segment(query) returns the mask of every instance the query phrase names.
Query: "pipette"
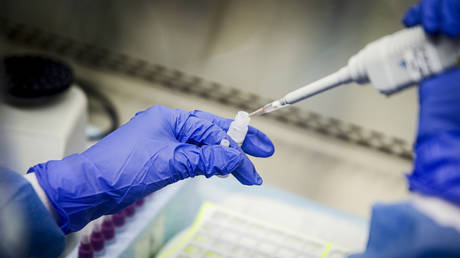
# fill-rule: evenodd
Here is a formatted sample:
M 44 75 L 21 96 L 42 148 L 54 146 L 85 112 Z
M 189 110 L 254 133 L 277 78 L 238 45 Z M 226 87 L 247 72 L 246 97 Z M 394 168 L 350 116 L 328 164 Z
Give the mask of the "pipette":
M 264 106 L 249 114 L 251 116 L 262 115 L 288 106 L 330 89 L 352 82 L 363 84 L 370 82 L 377 90 L 386 95 L 390 95 L 417 83 L 426 78 L 442 72 L 460 63 L 460 39 L 454 39 L 443 36 L 432 37 L 425 34 L 421 26 L 402 30 L 369 43 L 366 47 L 350 58 L 347 65 L 336 72 L 287 94 L 283 97 Z
M 344 67 L 337 72 L 327 76 L 319 80 L 298 89 L 289 93 L 280 99 L 272 102 L 264 106 L 249 114 L 251 116 L 260 115 L 271 112 L 296 103 L 300 101 L 335 87 L 352 81 L 349 75 L 348 71 L 346 67 Z

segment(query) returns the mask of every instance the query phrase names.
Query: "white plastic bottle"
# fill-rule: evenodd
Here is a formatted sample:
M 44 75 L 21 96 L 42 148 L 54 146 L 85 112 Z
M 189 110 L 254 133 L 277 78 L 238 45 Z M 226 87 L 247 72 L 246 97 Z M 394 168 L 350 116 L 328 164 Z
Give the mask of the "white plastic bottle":
M 234 121 L 231 123 L 229 128 L 227 131 L 227 135 L 229 135 L 233 141 L 234 140 L 240 147 L 243 143 L 245 138 L 248 131 L 248 127 L 250 122 L 250 118 L 248 113 L 244 111 L 239 111 L 235 117 Z M 219 145 L 226 146 L 230 146 L 230 142 L 226 139 L 222 139 L 222 140 Z M 229 175 L 220 175 L 218 176 L 224 178 L 228 176 Z
M 243 111 L 239 111 L 236 116 L 234 120 L 230 125 L 229 129 L 228 129 L 227 133 L 240 147 L 243 143 L 247 133 L 250 120 L 249 114 L 248 113 Z M 225 142 L 229 142 L 226 139 Z M 221 145 L 223 145 L 222 143 L 221 141 Z

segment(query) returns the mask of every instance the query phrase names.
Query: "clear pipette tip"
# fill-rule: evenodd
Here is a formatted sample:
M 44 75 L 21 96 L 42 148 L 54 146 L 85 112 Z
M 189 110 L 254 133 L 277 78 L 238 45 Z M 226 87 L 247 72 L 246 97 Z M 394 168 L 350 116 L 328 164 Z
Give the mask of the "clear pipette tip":
M 263 114 L 264 112 L 264 108 L 262 107 L 249 114 L 250 118 L 251 117 Z
M 249 114 L 250 117 L 260 115 L 262 115 L 266 113 L 269 113 L 276 110 L 280 109 L 284 107 L 289 106 L 289 104 L 285 104 L 283 105 L 280 100 L 277 100 L 264 106 Z

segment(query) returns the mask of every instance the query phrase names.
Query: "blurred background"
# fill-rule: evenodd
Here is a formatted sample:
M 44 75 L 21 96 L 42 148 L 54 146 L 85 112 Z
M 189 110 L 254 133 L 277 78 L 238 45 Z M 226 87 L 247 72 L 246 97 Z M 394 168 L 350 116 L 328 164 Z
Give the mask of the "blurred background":
M 0 0 L 1 32 L 0 49 L 2 56 L 31 54 L 49 56 L 68 64 L 73 70 L 75 82 L 83 91 L 88 101 L 86 133 L 90 138 L 85 147 L 93 143 L 104 128 L 115 128 L 120 123 L 126 122 L 138 111 L 157 104 L 189 110 L 199 109 L 232 118 L 241 108 L 250 111 L 267 100 L 279 98 L 286 93 L 335 71 L 347 63 L 347 59 L 375 39 L 403 28 L 400 21 L 408 7 L 417 1 L 411 0 L 309 0 L 250 0 L 200 0 L 74 1 L 52 0 L 33 1 L 19 0 L 10 1 Z M 417 117 L 417 93 L 415 87 L 389 97 L 380 94 L 369 85 L 361 86 L 351 84 L 327 92 L 296 105 L 295 117 L 290 116 L 288 111 L 276 115 L 252 119 L 252 124 L 268 134 L 275 144 L 276 154 L 270 159 L 253 159 L 266 184 L 326 205 L 365 218 L 369 217 L 371 204 L 377 201 L 394 201 L 407 197 L 404 173 L 411 170 L 411 151 Z M 84 148 L 81 144 L 74 148 L 65 143 L 59 151 L 22 162 L 16 169 L 23 169 L 38 162 L 66 155 Z M 56 113 L 56 123 L 69 113 Z M 311 124 L 312 119 L 319 123 L 318 128 Z M 352 133 L 357 133 L 361 140 L 354 139 Z M 331 131 L 345 129 L 344 134 Z M 15 146 L 10 137 L 9 147 Z M 86 100 L 82 100 L 80 104 L 86 107 Z M 372 135 L 369 139 L 362 135 Z M 393 150 L 394 146 L 403 150 Z
M 344 65 L 349 57 L 371 41 L 402 28 L 401 19 L 405 11 L 414 1 L 385 0 L 373 1 L 358 0 L 350 1 L 329 0 L 319 1 L 278 1 L 274 0 L 230 1 L 152 1 L 62 1 L 46 0 L 38 2 L 20 1 L 2 1 L 0 15 L 10 20 L 36 27 L 77 40 L 198 76 L 266 97 L 275 98 L 332 72 Z M 358 87 L 350 85 L 326 93 L 297 105 L 303 109 L 317 111 L 330 117 L 335 117 L 411 141 L 413 137 L 416 109 L 416 100 L 414 90 L 407 91 L 389 99 L 374 92 L 370 87 Z

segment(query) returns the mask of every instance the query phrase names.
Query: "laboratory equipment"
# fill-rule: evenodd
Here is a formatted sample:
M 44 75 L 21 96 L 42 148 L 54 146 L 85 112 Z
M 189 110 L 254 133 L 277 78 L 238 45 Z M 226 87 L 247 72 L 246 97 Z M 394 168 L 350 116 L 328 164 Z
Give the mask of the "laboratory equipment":
M 249 121 L 250 123 L 250 118 L 248 113 L 243 111 L 239 111 L 235 117 L 234 121 L 231 123 L 229 129 L 228 128 L 227 133 L 240 147 L 243 143 L 245 138 L 248 131 Z M 230 142 L 226 139 L 222 139 L 220 143 L 220 145 L 228 147 L 230 146 Z M 224 178 L 228 177 L 228 175 L 218 175 L 219 177 Z
M 90 240 L 90 236 L 86 234 L 83 234 L 81 237 L 81 241 L 79 246 L 78 249 L 78 258 L 93 258 L 94 256 L 94 251 L 91 245 Z
M 101 225 L 97 220 L 92 223 L 93 224 L 93 228 L 90 237 L 90 243 L 94 251 L 94 256 L 100 256 L 104 255 L 104 243 L 105 241 L 104 236 L 101 229 Z
M 101 231 L 104 237 L 105 243 L 106 245 L 111 244 L 114 242 L 115 238 L 115 227 L 113 223 L 112 218 L 111 216 L 104 216 L 103 221 L 101 227 Z
M 135 202 L 137 208 L 139 208 L 143 207 L 143 206 L 145 202 L 145 198 L 143 198 Z
M 5 100 L 13 104 L 27 106 L 45 103 L 49 103 L 53 98 L 68 90 L 72 85 L 74 81 L 74 76 L 71 67 L 57 60 L 39 55 L 14 55 L 4 58 L 5 78 L 5 96 Z
M 125 228 L 125 226 L 124 228 L 126 220 L 125 218 L 126 216 L 123 210 L 119 212 L 112 215 L 112 220 L 114 224 L 116 232 L 123 232 Z
M 319 238 L 291 231 L 281 227 L 260 220 L 211 203 L 205 203 L 202 207 L 194 223 L 190 228 L 179 235 L 170 243 L 166 246 L 164 250 L 159 256 L 161 258 L 184 257 L 280 257 L 347 257 L 347 251 L 342 247 Z
M 134 203 L 130 205 L 124 209 L 125 217 L 126 215 L 126 220 L 129 221 L 133 218 L 136 212 L 136 208 L 135 203 Z
M 65 156 L 83 151 L 87 146 L 85 131 L 86 121 L 86 112 L 87 100 L 85 94 L 72 81 L 73 75 L 69 67 L 54 60 L 38 56 L 14 56 L 5 59 L 6 77 L 7 97 L 0 102 L 0 165 L 9 168 L 18 173 L 23 174 L 32 166 L 45 160 L 60 159 Z M 76 234 L 67 235 L 67 251 L 74 247 L 78 244 Z
M 176 226 L 182 226 L 184 217 L 177 215 L 177 206 L 185 199 L 181 194 L 188 189 L 186 181 L 180 181 L 145 198 L 143 205 L 144 209 L 137 209 L 131 220 L 125 221 L 125 210 L 112 215 L 107 215 L 102 218 L 101 232 L 104 237 L 103 248 L 103 252 L 95 252 L 96 248 L 92 245 L 91 236 L 85 232 L 91 232 L 93 222 L 83 229 L 80 247 L 74 249 L 64 257 L 71 258 L 90 258 L 82 255 L 88 253 L 88 248 L 93 256 L 112 258 L 119 257 L 123 258 L 132 257 L 148 257 L 157 252 L 162 244 L 170 238 L 167 237 L 177 232 Z M 107 239 L 104 230 L 106 223 L 111 221 L 114 226 L 122 226 L 124 230 L 120 231 L 114 230 L 112 239 Z M 97 242 L 99 250 L 101 243 Z M 187 209 L 180 209 L 185 212 Z
M 227 132 L 227 133 L 240 147 L 243 143 L 245 138 L 248 131 L 249 121 L 250 123 L 250 118 L 248 113 L 243 111 L 239 111 L 235 117 L 234 121 L 230 124 L 230 126 Z M 222 146 L 222 141 L 221 144 Z
M 184 180 L 156 192 L 145 199 L 144 208 L 136 211 L 133 220 L 126 222 L 124 231 L 115 233 L 115 244 L 105 245 L 105 253 L 102 257 L 118 257 L 122 258 L 133 257 L 151 257 L 156 255 L 161 248 L 168 248 L 164 246 L 175 236 L 193 224 L 195 217 L 203 203 L 208 202 L 219 203 L 225 208 L 248 217 L 255 218 L 254 223 L 267 222 L 274 225 L 279 225 L 281 232 L 300 232 L 312 237 L 307 239 L 320 239 L 320 243 L 327 243 L 323 239 L 333 243 L 332 247 L 338 247 L 339 251 L 348 250 L 356 252 L 364 248 L 368 230 L 364 219 L 324 206 L 277 189 L 266 186 L 256 191 L 247 191 L 237 182 L 233 180 L 212 180 L 202 177 L 198 177 L 193 180 Z M 78 254 L 78 248 L 76 248 L 66 257 L 76 258 Z M 221 219 L 225 221 L 226 217 Z
M 0 115 L 1 119 L 0 126 L 0 165 L 7 167 L 24 175 L 28 168 L 40 162 L 53 159 L 60 159 L 67 155 L 83 151 L 87 145 L 85 132 L 86 120 L 86 109 L 87 101 L 83 92 L 77 87 L 73 87 L 53 101 L 32 107 L 21 107 L 9 105 L 0 102 Z
M 249 115 L 253 116 L 271 112 L 296 103 L 300 101 L 343 84 L 354 82 L 361 84 L 370 83 L 380 92 L 386 95 L 390 95 L 417 83 L 428 77 L 438 74 L 458 64 L 460 59 L 460 39 L 454 39 L 443 36 L 430 36 L 425 33 L 422 27 L 419 26 L 402 30 L 390 35 L 381 38 L 369 44 L 355 55 L 350 58 L 347 65 L 336 72 L 287 94 L 283 97 L 258 109 Z

